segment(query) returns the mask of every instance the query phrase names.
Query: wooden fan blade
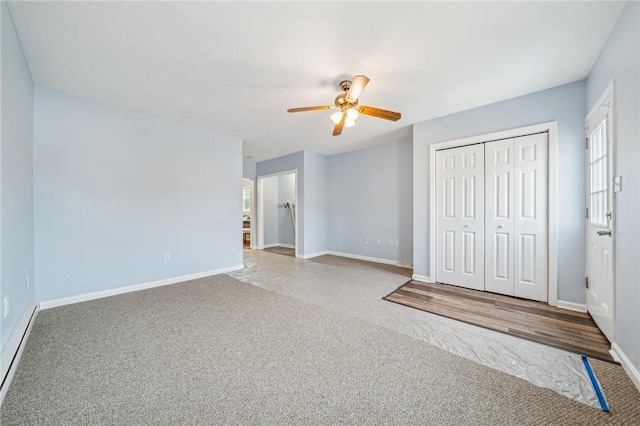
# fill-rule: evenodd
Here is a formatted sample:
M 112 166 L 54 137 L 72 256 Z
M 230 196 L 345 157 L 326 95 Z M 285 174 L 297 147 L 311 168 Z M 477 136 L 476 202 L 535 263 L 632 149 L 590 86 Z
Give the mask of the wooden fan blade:
M 335 125 L 333 133 L 333 136 L 337 136 L 341 134 L 345 123 L 346 118 L 346 114 L 344 112 L 342 116 L 342 117 L 338 124 Z
M 368 106 L 360 106 L 358 111 L 362 114 L 393 121 L 398 121 L 401 117 L 401 113 L 382 109 L 377 108 Z
M 333 107 L 329 106 L 313 106 L 309 107 L 291 108 L 287 110 L 289 113 L 298 112 L 310 111 L 321 110 L 331 109 Z
M 346 96 L 347 101 L 354 101 L 358 99 L 364 88 L 369 82 L 369 78 L 363 75 L 356 75 Z

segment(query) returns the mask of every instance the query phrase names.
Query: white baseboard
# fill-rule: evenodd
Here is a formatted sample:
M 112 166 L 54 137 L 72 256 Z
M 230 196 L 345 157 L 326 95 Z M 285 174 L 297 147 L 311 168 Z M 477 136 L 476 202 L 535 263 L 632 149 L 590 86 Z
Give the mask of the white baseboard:
M 329 252 L 327 251 L 320 251 L 322 252 L 318 252 L 305 255 L 298 255 L 297 257 L 301 259 L 308 259 L 320 256 L 329 254 Z
M 587 312 L 587 308 L 586 304 L 583 304 L 565 301 L 559 300 L 557 300 L 557 307 L 559 308 L 580 312 Z
M 139 284 L 101 291 L 74 296 L 45 301 L 40 302 L 40 309 L 43 310 L 65 305 L 87 301 L 116 295 L 131 292 L 163 286 L 177 283 L 206 277 L 234 271 L 244 269 L 244 265 L 238 265 L 225 268 L 187 275 L 175 277 Z
M 412 279 L 416 281 L 424 282 L 429 283 L 433 283 L 433 282 L 430 277 L 425 276 L 421 275 L 414 274 L 413 276 L 412 274 Z
M 401 267 L 410 268 L 405 261 L 399 261 L 387 259 L 365 256 L 333 251 L 329 250 L 326 254 L 342 257 L 372 262 L 385 264 L 397 266 Z
M 626 355 L 618 345 L 614 342 L 610 351 L 611 354 L 614 359 L 621 364 L 623 368 L 630 378 L 638 390 L 640 391 L 640 372 L 632 363 Z
M 25 310 L 16 327 L 2 354 L 1 363 L 2 369 L 0 379 L 1 386 L 0 389 L 0 407 L 6 395 L 18 365 L 36 317 L 39 311 L 39 306 L 35 303 L 31 303 Z

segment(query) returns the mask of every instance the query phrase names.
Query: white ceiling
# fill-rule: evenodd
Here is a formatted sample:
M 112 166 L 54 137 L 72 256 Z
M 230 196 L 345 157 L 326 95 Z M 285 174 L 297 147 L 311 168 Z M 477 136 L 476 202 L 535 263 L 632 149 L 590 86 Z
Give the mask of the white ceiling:
M 245 153 L 258 161 L 305 149 L 329 155 L 389 141 L 411 138 L 410 124 L 586 78 L 623 8 L 625 2 L 407 2 L 61 2 L 41 2 L 10 2 L 10 8 L 35 84 L 243 139 Z M 330 104 L 338 93 L 338 81 L 358 73 L 372 78 L 359 103 L 402 112 L 402 120 L 394 122 L 363 116 L 339 137 L 333 137 L 329 111 L 288 114 L 286 108 Z

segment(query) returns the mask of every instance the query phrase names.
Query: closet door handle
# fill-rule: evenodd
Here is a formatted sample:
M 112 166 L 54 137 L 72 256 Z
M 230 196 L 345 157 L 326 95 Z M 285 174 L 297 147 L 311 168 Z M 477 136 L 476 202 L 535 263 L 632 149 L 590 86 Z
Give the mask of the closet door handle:
M 466 224 L 462 226 L 465 228 L 468 228 L 472 226 L 470 224 Z
M 498 229 L 501 229 L 505 227 L 503 226 L 505 225 L 501 224 L 499 226 L 498 224 Z

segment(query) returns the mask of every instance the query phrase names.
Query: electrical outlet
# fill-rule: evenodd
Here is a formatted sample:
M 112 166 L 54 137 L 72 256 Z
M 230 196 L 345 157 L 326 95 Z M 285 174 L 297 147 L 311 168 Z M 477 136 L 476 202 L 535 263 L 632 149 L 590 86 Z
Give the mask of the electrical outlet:
M 363 238 L 363 243 L 365 244 L 369 244 L 369 239 L 367 238 Z
M 395 243 L 395 247 L 399 247 L 399 240 L 396 240 Z
M 6 318 L 9 314 L 10 313 L 9 304 L 9 297 L 7 296 L 5 297 L 4 298 L 4 312 L 3 316 Z
M 380 245 L 381 243 L 381 239 L 378 238 L 377 241 L 377 245 Z
M 169 262 L 171 259 L 171 254 L 169 253 L 164 253 L 164 262 Z
M 388 246 L 391 247 L 395 246 L 394 245 L 394 244 L 393 240 L 389 240 L 388 242 Z
M 28 290 L 29 287 L 29 275 L 26 275 L 25 278 L 25 285 Z

